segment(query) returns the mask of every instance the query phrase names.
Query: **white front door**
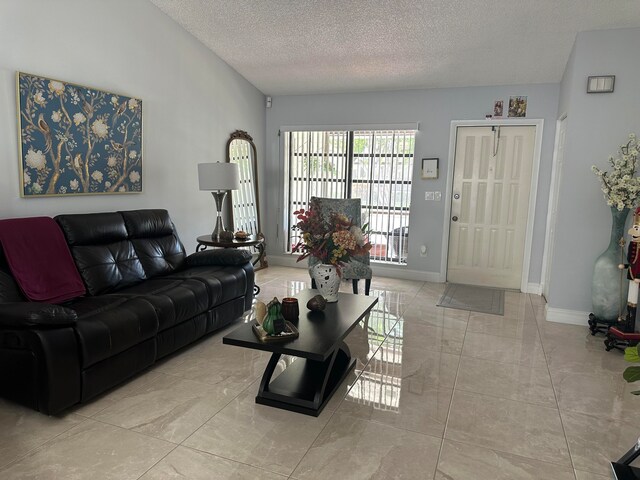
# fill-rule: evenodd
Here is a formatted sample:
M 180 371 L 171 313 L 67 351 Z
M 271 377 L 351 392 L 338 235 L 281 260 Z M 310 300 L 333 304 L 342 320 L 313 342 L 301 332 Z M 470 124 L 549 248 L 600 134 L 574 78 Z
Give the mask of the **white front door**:
M 447 276 L 449 282 L 504 288 L 520 289 L 522 272 L 536 130 L 535 126 L 503 126 L 457 127 L 451 210 Z

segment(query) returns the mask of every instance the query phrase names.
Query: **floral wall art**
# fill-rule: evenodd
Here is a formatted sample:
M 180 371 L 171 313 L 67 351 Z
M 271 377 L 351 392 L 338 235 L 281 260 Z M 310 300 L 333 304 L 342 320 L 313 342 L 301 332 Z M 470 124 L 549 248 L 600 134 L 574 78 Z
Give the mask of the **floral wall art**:
M 138 99 L 34 75 L 18 72 L 17 76 L 21 174 L 21 196 L 26 197 L 57 195 L 123 193 L 142 193 L 142 102 Z

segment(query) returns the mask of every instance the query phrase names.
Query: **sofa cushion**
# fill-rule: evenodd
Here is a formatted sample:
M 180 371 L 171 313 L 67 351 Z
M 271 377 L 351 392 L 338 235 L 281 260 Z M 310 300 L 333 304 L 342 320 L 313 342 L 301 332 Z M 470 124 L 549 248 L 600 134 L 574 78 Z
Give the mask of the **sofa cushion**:
M 144 239 L 133 239 L 132 243 L 142 264 L 148 278 L 152 278 L 156 276 L 170 273 L 181 267 L 186 256 L 182 245 L 176 237 L 172 236 Z
M 67 304 L 79 314 L 75 329 L 77 334 L 81 353 L 81 363 L 84 368 L 111 357 L 157 335 L 158 329 L 158 318 L 154 306 L 143 298 L 136 298 L 114 295 L 105 295 L 98 297 L 89 297 Z
M 185 249 L 178 237 L 173 224 L 166 210 L 154 209 L 156 210 L 139 210 L 119 212 L 124 220 L 129 238 L 132 242 L 148 278 L 169 273 L 181 267 L 186 257 Z
M 211 308 L 235 298 L 242 296 L 248 295 L 252 297 L 252 292 L 247 290 L 249 281 L 245 269 L 239 268 L 235 266 L 201 266 L 197 267 L 193 267 L 170 274 L 167 278 L 173 278 L 198 280 L 206 286 L 210 301 L 209 308 Z M 251 290 L 254 284 L 251 282 Z M 249 270 L 253 271 L 252 266 Z
M 118 291 L 117 295 L 136 296 L 141 296 L 155 307 L 159 321 L 159 332 L 205 312 L 209 309 L 210 300 L 208 291 L 203 282 L 193 279 L 180 279 L 154 278 L 141 283 L 135 286 Z
M 77 267 L 90 295 L 97 295 L 114 291 L 134 284 L 146 279 L 145 272 L 133 245 L 128 239 L 128 234 L 122 215 L 118 213 L 96 213 L 92 214 L 60 215 L 55 218 L 62 229 L 69 245 Z
M 167 211 L 163 209 L 143 209 L 141 210 L 119 211 L 118 213 L 123 217 L 128 234 L 130 239 L 141 238 L 148 238 L 172 235 L 176 232 Z
M 68 246 L 85 245 L 105 244 L 127 239 L 127 230 L 122 216 L 116 212 L 110 212 L 108 213 L 74 214 L 59 215 L 54 218 L 63 230 Z
M 90 295 L 98 295 L 115 291 L 140 282 L 145 279 L 146 275 L 133 244 L 127 240 L 108 244 L 87 246 L 78 246 L 72 247 L 72 254 Z

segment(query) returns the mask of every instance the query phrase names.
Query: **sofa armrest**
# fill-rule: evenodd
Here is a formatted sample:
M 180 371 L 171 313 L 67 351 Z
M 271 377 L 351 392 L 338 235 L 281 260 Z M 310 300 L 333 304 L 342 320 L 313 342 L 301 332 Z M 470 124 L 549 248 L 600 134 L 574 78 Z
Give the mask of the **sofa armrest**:
M 75 324 L 77 320 L 77 313 L 71 309 L 57 305 L 37 302 L 10 302 L 8 303 L 0 303 L 0 328 L 39 328 L 71 326 Z
M 220 266 L 240 266 L 250 262 L 252 258 L 251 253 L 245 250 L 237 249 L 228 248 L 224 249 L 206 250 L 189 255 L 186 259 L 186 267 L 207 266 L 215 265 Z

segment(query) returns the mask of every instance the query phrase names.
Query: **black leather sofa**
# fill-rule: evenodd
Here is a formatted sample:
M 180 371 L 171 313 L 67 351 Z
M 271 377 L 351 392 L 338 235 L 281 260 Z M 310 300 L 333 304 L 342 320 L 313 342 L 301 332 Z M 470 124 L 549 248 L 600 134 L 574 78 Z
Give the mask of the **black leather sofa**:
M 150 366 L 159 359 L 228 324 L 250 309 L 253 297 L 254 275 L 250 254 L 242 250 L 209 250 L 187 256 L 166 210 L 137 210 L 108 213 L 61 215 L 55 218 L 63 231 L 75 262 L 87 289 L 87 295 L 61 305 L 28 302 L 21 293 L 0 251 L 0 396 L 18 402 L 47 414 L 54 414 L 77 403 L 86 401 Z

